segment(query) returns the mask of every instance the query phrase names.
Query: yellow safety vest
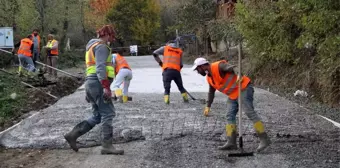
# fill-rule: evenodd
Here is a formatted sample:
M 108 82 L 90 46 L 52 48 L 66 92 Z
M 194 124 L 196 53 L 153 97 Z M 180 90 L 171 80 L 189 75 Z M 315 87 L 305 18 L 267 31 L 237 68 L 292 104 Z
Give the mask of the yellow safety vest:
M 47 46 L 51 48 L 52 48 L 53 44 L 56 42 L 58 42 L 54 39 L 49 41 L 48 42 Z M 53 49 L 49 52 L 54 55 L 58 55 L 58 48 L 57 49 Z
M 85 56 L 86 62 L 86 75 L 88 76 L 92 74 L 96 74 L 96 67 L 95 56 L 93 50 L 94 47 L 100 44 L 105 44 L 102 42 L 98 42 L 94 44 L 90 47 L 90 49 L 86 52 Z M 106 74 L 108 78 L 114 78 L 115 76 L 114 67 L 112 65 L 112 61 L 111 50 L 108 46 L 109 52 L 110 50 L 108 57 L 106 61 Z

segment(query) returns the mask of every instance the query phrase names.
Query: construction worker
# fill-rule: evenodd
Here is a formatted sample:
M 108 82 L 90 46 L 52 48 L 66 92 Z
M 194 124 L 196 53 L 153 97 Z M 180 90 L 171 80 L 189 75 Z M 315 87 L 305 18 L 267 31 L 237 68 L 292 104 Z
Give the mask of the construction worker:
M 108 45 L 115 41 L 115 33 L 114 28 L 110 25 L 105 25 L 97 31 L 97 36 L 98 38 L 90 40 L 86 46 L 86 53 L 85 57 L 86 63 L 86 80 L 85 84 L 86 96 L 86 100 L 92 104 L 93 116 L 88 119 L 81 122 L 76 125 L 71 132 L 68 133 L 64 136 L 67 141 L 73 150 L 77 152 L 78 148 L 76 145 L 77 138 L 84 134 L 88 132 L 97 124 L 102 123 L 102 131 L 103 135 L 102 144 L 101 154 L 112 154 L 116 155 L 120 154 L 124 154 L 124 150 L 119 150 L 115 149 L 112 144 L 113 136 L 113 131 L 112 122 L 115 115 L 115 109 L 111 99 L 111 95 L 110 84 L 114 77 L 114 70 L 112 63 L 111 51 Z
M 170 96 L 171 81 L 174 80 L 178 88 L 182 95 L 184 102 L 188 102 L 188 96 L 186 91 L 184 87 L 183 88 L 182 78 L 180 72 L 183 66 L 182 57 L 182 55 L 183 51 L 176 45 L 175 41 L 169 41 L 166 45 L 161 47 L 153 52 L 154 59 L 158 62 L 159 66 L 161 66 L 163 70 L 162 77 L 163 75 L 163 83 L 165 91 L 164 92 L 164 101 L 167 105 L 168 104 L 170 103 L 170 99 L 169 94 Z M 159 57 L 159 55 L 163 55 L 163 63 L 162 61 Z
M 114 53 L 116 54 L 112 54 L 112 63 L 115 68 L 115 74 L 116 74 L 115 78 L 110 87 L 112 91 L 113 91 L 120 102 L 126 103 L 128 100 L 128 90 L 130 83 L 130 82 L 132 79 L 132 72 L 130 67 L 125 58 L 118 53 Z M 120 86 L 124 81 L 123 91 L 119 88 Z
M 40 38 L 38 29 L 34 29 L 32 33 L 33 38 L 32 42 L 33 40 L 33 58 L 32 56 L 34 64 L 36 67 L 36 62 L 40 56 L 40 46 L 41 38 Z
M 19 47 L 18 52 L 17 52 L 20 63 L 19 68 L 19 73 L 21 76 L 22 72 L 22 65 L 32 76 L 32 72 L 35 72 L 35 67 L 32 59 L 33 51 L 33 40 L 32 42 L 33 37 L 32 35 L 28 35 L 26 38 L 22 39 L 19 43 L 15 44 L 14 48 L 12 49 L 12 53 L 14 53 L 15 48 Z
M 237 148 L 236 141 L 236 115 L 238 111 L 238 101 L 237 101 L 239 94 L 238 90 L 239 86 L 238 84 L 241 82 L 241 94 L 243 102 L 244 111 L 249 119 L 253 122 L 255 130 L 259 137 L 260 143 L 257 149 L 257 153 L 263 150 L 270 145 L 271 141 L 264 129 L 264 125 L 260 118 L 254 109 L 253 105 L 253 101 L 254 91 L 253 85 L 249 77 L 245 76 L 239 77 L 240 76 L 236 69 L 234 69 L 235 65 L 231 65 L 225 60 L 215 62 L 211 64 L 204 58 L 197 58 L 194 62 L 193 69 L 203 76 L 207 76 L 207 80 L 209 84 L 209 88 L 208 99 L 207 104 L 204 110 L 204 115 L 207 116 L 210 111 L 210 108 L 213 101 L 216 89 L 228 96 L 227 105 L 227 118 L 226 133 L 228 141 L 223 146 L 219 146 L 218 149 L 223 150 L 229 150 Z
M 48 36 L 48 42 L 46 46 L 43 47 L 47 50 L 47 65 L 51 66 L 55 68 L 57 68 L 57 62 L 59 53 L 58 50 L 58 42 L 59 41 L 55 40 L 54 35 L 50 34 Z M 53 73 L 53 75 L 56 79 L 57 75 L 57 71 L 51 68 L 48 68 L 48 72 L 51 76 Z

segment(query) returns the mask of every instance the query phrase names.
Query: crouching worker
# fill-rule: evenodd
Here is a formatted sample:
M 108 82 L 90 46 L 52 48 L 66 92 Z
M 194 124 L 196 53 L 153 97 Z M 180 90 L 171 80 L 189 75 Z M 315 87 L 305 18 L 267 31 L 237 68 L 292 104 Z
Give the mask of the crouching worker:
M 224 60 L 215 62 L 210 64 L 205 58 L 197 58 L 194 62 L 193 70 L 195 70 L 200 74 L 206 77 L 209 84 L 209 89 L 207 105 L 204 111 L 204 115 L 207 116 L 210 111 L 210 108 L 213 101 L 216 89 L 224 94 L 228 96 L 227 105 L 227 118 L 226 133 L 228 141 L 225 145 L 217 147 L 221 150 L 231 150 L 237 148 L 236 141 L 236 117 L 238 110 L 238 96 L 242 96 L 242 104 L 244 108 L 244 111 L 248 118 L 253 122 L 255 130 L 258 135 L 260 139 L 260 143 L 257 149 L 257 153 L 263 150 L 270 145 L 271 141 L 264 129 L 264 125 L 260 118 L 254 109 L 253 102 L 254 90 L 253 85 L 249 77 L 243 75 L 240 80 L 236 68 L 234 71 L 235 66 L 228 64 L 228 62 Z M 238 88 L 241 81 L 241 95 L 239 95 Z
M 108 42 L 112 43 L 115 39 L 115 32 L 112 26 L 106 25 L 97 31 L 98 39 L 93 39 L 89 41 L 86 47 L 86 80 L 85 84 L 86 96 L 86 100 L 92 104 L 93 116 L 88 119 L 81 122 L 76 125 L 71 132 L 68 133 L 64 136 L 67 141 L 73 150 L 77 152 L 78 150 L 76 143 L 77 138 L 83 135 L 91 130 L 96 124 L 102 123 L 102 131 L 103 135 L 102 144 L 101 154 L 124 154 L 124 151 L 122 150 L 115 149 L 112 144 L 113 136 L 113 131 L 112 122 L 115 115 L 115 109 L 111 99 L 111 95 L 110 84 L 114 76 L 114 70 L 111 63 L 112 59 L 111 55 L 111 51 L 108 45 L 107 46 Z
M 15 45 L 12 51 L 13 54 L 15 49 L 16 48 L 19 47 L 18 52 L 17 52 L 20 64 L 19 67 L 19 75 L 23 74 L 22 73 L 22 66 L 28 71 L 29 75 L 33 75 L 33 72 L 35 72 L 35 68 L 32 56 L 33 56 L 33 37 L 32 35 L 28 35 L 28 36 Z
M 116 54 L 112 54 L 112 63 L 115 68 L 115 74 L 116 74 L 115 78 L 110 87 L 110 88 L 114 93 L 120 102 L 126 103 L 128 100 L 128 91 L 130 84 L 131 79 L 132 81 L 132 71 L 130 67 L 125 58 L 118 53 L 114 53 Z M 123 84 L 123 90 L 119 87 Z

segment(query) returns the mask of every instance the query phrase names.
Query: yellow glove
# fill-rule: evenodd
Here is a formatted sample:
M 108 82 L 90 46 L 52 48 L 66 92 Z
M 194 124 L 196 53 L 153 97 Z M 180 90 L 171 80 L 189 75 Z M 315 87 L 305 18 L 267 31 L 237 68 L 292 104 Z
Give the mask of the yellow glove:
M 205 107 L 204 112 L 204 116 L 208 116 L 208 114 L 210 111 L 210 107 Z

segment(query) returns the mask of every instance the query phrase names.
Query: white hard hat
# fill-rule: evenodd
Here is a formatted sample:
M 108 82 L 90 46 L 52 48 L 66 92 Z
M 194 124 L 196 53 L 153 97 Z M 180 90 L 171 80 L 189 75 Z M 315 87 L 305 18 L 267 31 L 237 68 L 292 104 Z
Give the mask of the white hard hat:
M 205 58 L 199 57 L 201 58 L 197 58 L 194 62 L 194 66 L 193 64 L 192 70 L 196 70 L 197 67 L 203 65 L 207 63 L 209 63 Z

